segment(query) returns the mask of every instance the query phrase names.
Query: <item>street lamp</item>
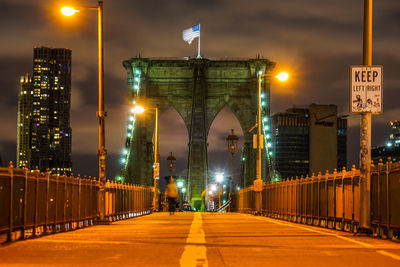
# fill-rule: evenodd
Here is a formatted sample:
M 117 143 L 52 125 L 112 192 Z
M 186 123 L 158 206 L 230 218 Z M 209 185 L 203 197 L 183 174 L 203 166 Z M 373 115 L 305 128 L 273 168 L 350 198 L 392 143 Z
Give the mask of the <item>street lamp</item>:
M 229 195 L 229 199 L 230 201 L 234 190 L 234 157 L 235 155 L 238 151 L 238 137 L 234 134 L 234 130 L 232 128 L 231 133 L 227 138 L 226 137 L 227 143 L 228 153 L 230 153 L 232 157 L 232 168 L 231 185 L 231 189 Z
M 104 110 L 104 74 L 103 51 L 103 1 L 98 1 L 98 6 L 85 8 L 91 10 L 97 10 L 98 16 L 98 87 L 99 101 L 98 105 L 99 109 L 96 114 L 99 119 L 99 145 L 97 153 L 99 157 L 99 178 L 103 186 L 105 184 L 106 164 L 106 157 L 107 151 L 105 148 L 105 118 L 107 114 Z M 71 16 L 80 11 L 72 7 L 63 7 L 61 10 L 62 14 L 66 16 Z M 104 194 L 101 194 L 102 198 L 100 210 L 100 219 L 104 219 Z M 104 188 L 99 189 L 104 193 Z
M 271 77 L 271 73 L 264 74 L 260 71 L 257 78 L 258 80 L 258 103 L 257 118 L 257 122 L 255 126 L 257 127 L 257 157 L 256 174 L 256 178 L 254 182 L 254 191 L 257 191 L 256 198 L 256 208 L 260 213 L 261 209 L 261 201 L 262 201 L 260 192 L 262 191 L 263 182 L 261 178 L 262 174 L 262 151 L 264 142 L 263 141 L 263 135 L 261 134 L 261 130 L 262 122 L 261 118 L 262 110 L 261 112 L 262 107 L 265 103 L 262 102 L 262 94 L 261 85 L 263 77 Z M 288 80 L 289 76 L 288 72 L 282 72 L 275 76 L 279 81 L 284 82 Z
M 170 173 L 170 178 L 172 178 L 172 175 L 175 170 L 175 165 L 176 159 L 172 154 L 172 152 L 170 152 L 170 154 L 167 158 L 167 166 Z
M 158 185 L 160 165 L 159 163 L 158 142 L 158 126 L 159 128 L 158 122 L 159 112 L 158 107 L 152 108 L 144 108 L 138 105 L 131 109 L 132 114 L 133 113 L 140 114 L 147 110 L 155 110 L 155 134 L 154 141 L 155 139 L 154 150 L 153 178 L 154 186 L 154 191 L 153 206 L 154 210 L 158 211 L 158 192 L 159 190 Z

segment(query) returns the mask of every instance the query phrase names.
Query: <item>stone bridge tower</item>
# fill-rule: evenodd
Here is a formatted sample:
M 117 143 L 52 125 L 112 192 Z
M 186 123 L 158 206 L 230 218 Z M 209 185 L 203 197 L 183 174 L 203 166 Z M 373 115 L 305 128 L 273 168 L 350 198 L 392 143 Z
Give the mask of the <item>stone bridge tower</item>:
M 207 137 L 213 120 L 224 107 L 228 106 L 238 120 L 244 133 L 244 144 L 242 152 L 243 158 L 239 186 L 243 187 L 252 183 L 256 176 L 256 150 L 252 148 L 253 133 L 248 133 L 249 129 L 256 123 L 257 105 L 257 72 L 270 73 L 276 64 L 266 59 L 233 60 L 187 59 L 177 59 L 133 58 L 122 62 L 127 72 L 129 96 L 130 103 L 137 103 L 147 107 L 158 107 L 161 114 L 172 105 L 183 119 L 189 134 L 189 151 L 187 167 L 188 187 L 187 193 L 193 207 L 199 209 L 202 201 L 201 194 L 208 183 L 208 174 Z M 155 115 L 148 112 L 144 115 L 136 116 L 132 132 L 128 134 L 126 145 L 129 151 L 127 157 L 124 173 L 127 182 L 148 185 L 152 185 L 153 161 L 154 157 L 153 148 L 153 136 L 155 121 Z M 270 80 L 266 79 L 262 89 L 265 95 L 267 104 L 263 108 L 263 115 L 270 117 L 269 90 Z M 262 177 L 266 177 L 266 160 L 263 164 Z M 227 130 L 231 129 L 227 125 Z

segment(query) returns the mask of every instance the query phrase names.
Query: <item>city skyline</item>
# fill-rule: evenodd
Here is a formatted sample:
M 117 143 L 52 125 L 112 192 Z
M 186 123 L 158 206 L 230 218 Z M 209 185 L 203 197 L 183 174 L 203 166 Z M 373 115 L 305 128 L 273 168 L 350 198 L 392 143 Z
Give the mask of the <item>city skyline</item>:
M 294 80 L 285 88 L 276 84 L 272 84 L 271 115 L 295 106 L 305 106 L 311 103 L 338 105 L 340 115 L 348 112 L 348 79 L 349 65 L 361 65 L 362 37 L 362 2 L 350 3 L 343 1 L 311 1 L 256 2 L 243 9 L 239 1 L 230 1 L 228 5 L 221 1 L 178 1 L 176 5 L 158 4 L 150 0 L 145 3 L 133 3 L 129 1 L 105 2 L 104 24 L 105 30 L 105 98 L 108 115 L 106 122 L 106 147 L 109 152 L 107 159 L 109 177 L 118 170 L 120 153 L 124 146 L 124 138 L 129 106 L 127 102 L 127 81 L 121 61 L 140 54 L 144 57 L 163 56 L 195 56 L 197 47 L 193 43 L 190 47 L 180 38 L 183 30 L 200 22 L 202 26 L 202 53 L 204 58 L 217 58 L 232 57 L 255 58 L 258 54 L 278 63 L 278 67 L 289 68 Z M 81 174 L 97 176 L 97 121 L 95 114 L 97 107 L 97 74 L 96 15 L 86 11 L 73 18 L 64 18 L 56 12 L 63 1 L 30 3 L 2 0 L 0 4 L 3 15 L 0 19 L 2 25 L 11 25 L 1 30 L 6 39 L 1 45 L 0 56 L 3 71 L 0 75 L 0 86 L 3 96 L 1 100 L 0 123 L 7 126 L 0 136 L 0 151 L 4 164 L 10 160 L 15 161 L 16 139 L 16 107 L 19 77 L 30 70 L 32 46 L 67 47 L 74 51 L 72 82 L 72 98 L 71 125 L 74 130 L 73 149 L 74 165 Z M 373 117 L 372 142 L 374 146 L 382 144 L 390 131 L 388 121 L 399 119 L 400 112 L 396 102 L 396 90 L 400 83 L 400 79 L 396 75 L 396 66 L 400 64 L 400 52 L 394 48 L 400 37 L 400 8 L 396 1 L 374 2 L 373 64 L 384 66 L 384 114 Z M 176 113 L 172 110 L 161 116 L 160 135 L 161 160 L 174 147 L 178 165 L 185 166 L 185 131 L 181 122 L 175 120 L 172 128 L 170 118 L 176 118 Z M 212 155 L 226 155 L 229 171 L 229 158 L 224 142 L 232 127 L 238 134 L 249 129 L 240 129 L 228 110 L 224 111 L 210 131 L 209 142 Z M 348 164 L 357 164 L 358 158 L 359 115 L 351 115 L 349 119 L 348 154 Z M 93 6 L 97 1 L 73 1 L 86 6 Z M 85 160 L 86 167 L 79 163 Z

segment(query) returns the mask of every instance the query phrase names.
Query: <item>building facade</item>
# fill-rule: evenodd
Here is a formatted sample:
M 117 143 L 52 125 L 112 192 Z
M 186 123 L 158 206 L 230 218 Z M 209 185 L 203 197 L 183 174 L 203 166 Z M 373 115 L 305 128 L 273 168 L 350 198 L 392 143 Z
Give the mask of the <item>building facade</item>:
M 312 104 L 307 108 L 292 108 L 285 111 L 287 112 L 278 113 L 272 116 L 272 123 L 275 146 L 275 167 L 283 179 L 293 177 L 332 170 L 335 168 L 341 168 L 347 164 L 347 119 L 337 115 L 337 107 L 334 105 L 320 105 Z
M 71 152 L 71 147 L 72 131 L 70 125 L 71 73 L 71 50 L 62 48 L 58 48 L 34 47 L 33 66 L 32 75 L 26 75 L 21 78 L 21 89 L 18 99 L 18 124 L 17 167 L 27 166 L 30 170 L 38 167 L 40 171 L 50 170 L 57 173 L 70 172 L 72 167 Z

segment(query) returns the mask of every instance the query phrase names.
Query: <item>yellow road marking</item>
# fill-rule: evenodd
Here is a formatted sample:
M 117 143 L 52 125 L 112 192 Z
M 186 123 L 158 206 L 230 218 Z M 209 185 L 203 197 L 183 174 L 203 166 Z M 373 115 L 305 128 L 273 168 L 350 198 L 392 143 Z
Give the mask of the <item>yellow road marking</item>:
M 205 244 L 205 236 L 204 231 L 202 228 L 202 218 L 201 213 L 197 212 L 194 215 L 193 222 L 192 222 L 189 234 L 187 238 L 186 243 L 190 244 L 192 245 L 186 245 L 183 253 L 180 260 L 180 266 L 185 267 L 200 267 L 200 266 L 204 267 L 208 267 L 207 254 L 207 250 L 205 246 L 201 244 Z

